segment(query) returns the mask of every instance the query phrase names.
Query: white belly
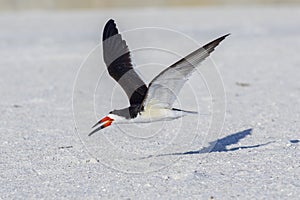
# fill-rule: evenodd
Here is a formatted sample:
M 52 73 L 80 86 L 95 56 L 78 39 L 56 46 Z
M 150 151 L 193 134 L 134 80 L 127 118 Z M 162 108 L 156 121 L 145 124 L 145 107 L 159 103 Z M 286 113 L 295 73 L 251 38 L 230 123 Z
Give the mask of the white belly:
M 158 107 L 153 106 L 151 107 L 145 107 L 143 111 L 139 113 L 138 113 L 136 117 L 132 119 L 127 119 L 123 117 L 117 116 L 119 115 L 110 114 L 107 116 L 113 119 L 115 124 L 119 124 L 136 123 L 149 123 L 157 121 L 167 121 L 179 118 L 184 116 L 188 114 L 196 114 L 196 112 L 184 111 L 171 109 Z
M 163 121 L 175 119 L 184 116 L 184 113 L 180 111 L 176 111 L 168 109 L 162 108 L 157 108 L 151 107 L 153 108 L 147 109 L 147 108 L 136 117 L 137 118 L 132 119 L 133 122 L 140 123 L 144 123 L 158 121 Z

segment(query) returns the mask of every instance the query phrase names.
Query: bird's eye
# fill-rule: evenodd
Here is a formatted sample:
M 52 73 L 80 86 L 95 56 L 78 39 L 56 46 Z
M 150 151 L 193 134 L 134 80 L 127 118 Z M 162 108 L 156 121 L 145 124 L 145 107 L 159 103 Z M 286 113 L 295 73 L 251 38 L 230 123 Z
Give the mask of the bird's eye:
M 112 114 L 112 111 L 110 111 L 109 114 Z

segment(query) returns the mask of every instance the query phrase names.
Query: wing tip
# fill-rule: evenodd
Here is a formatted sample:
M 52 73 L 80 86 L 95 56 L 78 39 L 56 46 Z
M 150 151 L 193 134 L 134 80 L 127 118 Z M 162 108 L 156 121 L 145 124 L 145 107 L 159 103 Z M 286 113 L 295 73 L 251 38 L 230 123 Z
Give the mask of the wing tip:
M 111 19 L 111 18 L 106 22 L 109 23 L 114 23 L 114 19 Z
M 225 39 L 227 37 L 231 35 L 231 33 L 228 33 L 224 35 L 219 38 L 220 40 L 221 41 Z
M 106 23 L 104 27 L 103 33 L 103 37 L 102 40 L 104 41 L 110 37 L 114 36 L 114 35 L 118 34 L 118 29 L 117 29 L 115 21 L 113 19 L 109 19 Z
M 231 33 L 228 33 L 223 36 L 225 38 L 231 35 Z
M 209 54 L 214 51 L 215 48 L 227 37 L 231 35 L 231 33 L 228 33 L 210 42 L 202 47 L 204 49 L 209 53 L 207 54 Z
M 231 33 L 228 33 L 214 40 L 213 42 L 216 41 L 218 42 L 218 44 L 222 41 L 227 37 L 231 35 Z
M 106 22 L 105 27 L 108 26 L 112 26 L 116 27 L 116 24 L 114 19 L 110 19 Z

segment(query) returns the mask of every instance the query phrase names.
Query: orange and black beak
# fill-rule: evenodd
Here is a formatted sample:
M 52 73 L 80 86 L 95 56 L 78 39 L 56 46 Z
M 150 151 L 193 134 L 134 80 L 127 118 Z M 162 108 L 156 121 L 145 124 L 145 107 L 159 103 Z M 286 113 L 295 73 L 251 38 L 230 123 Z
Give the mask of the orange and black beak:
M 111 118 L 107 116 L 105 117 L 99 121 L 93 126 L 91 127 L 93 128 L 97 126 L 98 125 L 102 124 L 102 125 L 94 130 L 90 133 L 89 134 L 88 136 L 90 136 L 98 131 L 111 125 L 114 120 L 114 119 Z

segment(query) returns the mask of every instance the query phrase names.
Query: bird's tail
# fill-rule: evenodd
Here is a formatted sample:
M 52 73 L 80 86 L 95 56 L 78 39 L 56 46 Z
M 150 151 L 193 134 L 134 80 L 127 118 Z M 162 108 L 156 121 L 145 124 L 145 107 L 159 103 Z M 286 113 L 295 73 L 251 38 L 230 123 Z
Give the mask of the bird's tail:
M 201 114 L 203 113 L 200 114 L 199 112 L 195 111 L 189 111 L 175 108 L 172 108 L 172 110 L 176 111 L 180 111 L 186 114 L 199 115 L 210 115 L 208 114 Z
M 172 108 L 172 110 L 176 111 L 180 111 L 185 113 L 188 114 L 198 114 L 198 112 L 194 111 L 189 111 L 175 108 Z

